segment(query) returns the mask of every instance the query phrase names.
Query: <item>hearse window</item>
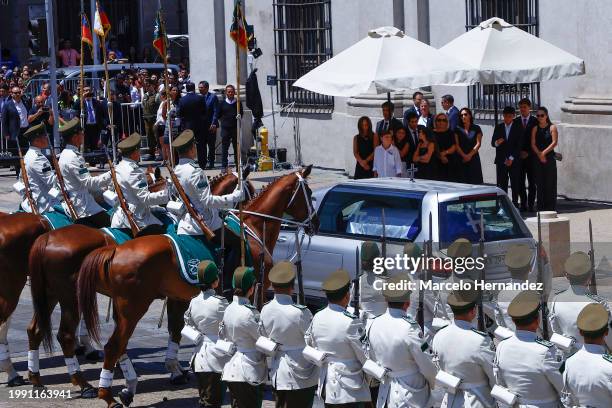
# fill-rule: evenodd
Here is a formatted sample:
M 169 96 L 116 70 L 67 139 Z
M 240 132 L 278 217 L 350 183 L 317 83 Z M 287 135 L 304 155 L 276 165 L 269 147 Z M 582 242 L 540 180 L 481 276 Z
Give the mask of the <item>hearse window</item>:
M 528 237 L 529 233 L 522 227 L 511 208 L 511 204 L 506 196 L 498 196 L 493 194 L 484 196 L 466 197 L 455 201 L 443 202 L 439 204 L 440 244 L 441 248 L 446 248 L 450 243 L 459 238 L 464 238 L 477 243 L 480 239 L 480 213 L 483 212 L 484 232 L 485 241 L 496 241 Z
M 423 193 L 414 194 L 386 189 L 341 186 L 335 188 L 328 193 L 321 205 L 319 214 L 320 224 L 319 232 L 323 233 L 361 238 L 375 237 L 379 240 L 383 233 L 382 213 L 384 208 L 385 216 L 385 232 L 388 239 L 395 240 L 411 241 L 415 239 L 421 229 L 420 211 Z

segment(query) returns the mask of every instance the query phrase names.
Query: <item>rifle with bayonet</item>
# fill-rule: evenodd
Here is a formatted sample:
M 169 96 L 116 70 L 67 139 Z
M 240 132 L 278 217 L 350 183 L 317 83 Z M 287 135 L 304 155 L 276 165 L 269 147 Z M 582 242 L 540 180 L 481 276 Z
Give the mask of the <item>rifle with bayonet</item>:
M 301 305 L 306 305 L 305 298 L 304 288 L 303 283 L 303 273 L 301 253 L 301 243 L 299 235 L 299 231 L 300 230 L 296 229 L 296 236 L 295 240 L 296 244 L 297 259 L 295 264 L 296 266 L 296 271 L 298 283 L 298 303 Z
M 381 254 L 383 259 L 386 259 L 387 253 L 387 249 L 386 228 L 386 223 L 385 210 L 383 207 L 381 210 L 382 237 L 381 238 Z
M 590 245 L 589 254 L 591 270 L 590 293 L 597 295 L 596 271 L 595 266 L 595 257 L 593 239 L 592 223 L 590 218 L 589 221 L 589 237 Z
M 104 149 L 111 174 L 111 177 L 116 194 L 121 208 L 123 212 L 129 223 L 132 235 L 135 238 L 140 231 L 140 229 L 134 219 L 134 215 L 129 209 L 129 207 L 118 181 L 114 164 L 109 155 L 107 147 L 104 148 Z
M 27 200 L 29 204 L 31 213 L 35 215 L 39 215 L 39 212 L 33 197 L 29 182 L 29 180 L 26 169 L 24 160 L 19 141 L 19 137 L 17 137 L 16 140 L 21 172 L 22 177 L 25 189 L 25 195 Z
M 485 321 L 483 301 L 484 292 L 481 287 L 479 291 L 477 309 L 478 307 L 478 330 L 482 331 L 484 332 L 486 328 Z M 479 257 L 484 260 L 484 245 L 485 241 L 484 228 L 484 214 L 481 209 L 480 216 L 480 227 L 479 250 Z M 485 277 L 485 268 L 483 267 L 480 271 L 479 277 L 481 285 L 484 283 Z
M 360 300 L 360 265 L 361 263 L 359 246 L 357 246 L 355 250 L 355 277 L 353 281 L 353 293 L 352 306 L 354 310 L 353 314 L 359 317 L 360 312 L 360 308 L 359 304 Z
M 259 273 L 259 282 L 256 284 L 254 298 L 255 305 L 260 312 L 263 306 L 264 302 L 264 290 L 265 262 L 265 255 L 266 247 L 265 249 L 266 233 L 266 223 L 264 219 L 262 230 L 261 245 L 261 251 L 259 257 L 260 270 Z
M 544 260 L 542 256 L 543 248 L 541 232 L 541 222 L 540 211 L 537 214 L 537 228 L 538 232 L 537 251 L 537 281 L 540 283 L 544 283 Z M 542 326 L 542 332 L 544 339 L 549 340 L 548 317 L 548 311 L 546 295 L 546 288 L 544 287 L 540 295 L 540 303 Z
M 79 218 L 72 202 L 68 194 L 60 167 L 51 142 L 49 135 L 47 133 L 47 139 L 51 154 L 51 162 L 54 168 L 56 175 L 58 184 L 60 188 L 61 193 L 68 209 L 69 215 L 74 222 Z
M 426 257 L 426 264 L 421 269 L 419 276 L 419 292 L 417 314 L 417 321 L 421 329 L 421 336 L 424 337 L 425 324 L 424 307 L 424 282 L 431 279 L 429 272 L 428 265 L 428 259 L 433 256 L 432 218 L 432 214 L 430 211 L 429 216 L 429 236 L 428 240 L 424 242 L 424 249 Z

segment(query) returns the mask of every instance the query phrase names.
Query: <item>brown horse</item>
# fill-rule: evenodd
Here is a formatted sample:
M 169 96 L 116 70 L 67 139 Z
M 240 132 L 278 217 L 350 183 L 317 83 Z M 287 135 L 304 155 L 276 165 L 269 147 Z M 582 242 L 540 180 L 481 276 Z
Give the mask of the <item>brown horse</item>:
M 138 322 L 146 312 L 153 301 L 164 297 L 180 302 L 188 302 L 199 293 L 199 289 L 183 281 L 178 274 L 178 264 L 171 241 L 166 236 L 146 236 L 125 243 L 119 246 L 107 246 L 94 251 L 84 260 L 78 279 L 78 292 L 79 306 L 88 331 L 92 339 L 99 340 L 98 309 L 96 299 L 96 291 L 112 297 L 115 310 L 115 328 L 104 348 L 104 362 L 97 396 L 107 402 L 108 406 L 120 407 L 113 397 L 111 391 L 113 366 L 125 352 L 127 344 Z M 284 176 L 272 183 L 247 205 L 242 216 L 246 228 L 250 228 L 258 237 L 262 236 L 263 221 L 266 220 L 265 239 L 267 253 L 272 254 L 280 229 L 281 218 L 285 212 L 297 220 L 305 220 L 309 234 L 318 228 L 318 220 L 311 203 L 311 192 L 305 180 L 311 171 L 310 167 Z M 129 404 L 134 394 L 137 378 L 134 374 L 132 382 L 126 381 L 129 392 L 127 402 L 123 391 L 120 395 L 123 402 Z M 248 238 L 253 259 L 259 259 L 262 248 L 254 238 Z M 272 262 L 269 256 L 265 256 L 264 287 L 269 285 L 267 274 Z
M 33 362 L 29 368 L 28 376 L 34 386 L 42 386 L 38 364 L 38 350 L 42 341 L 46 350 L 51 350 L 53 345 L 51 321 L 51 314 L 58 302 L 61 310 L 61 318 L 57 336 L 65 358 L 72 384 L 81 388 L 81 396 L 95 398 L 95 389 L 85 380 L 74 356 L 77 341 L 76 332 L 79 322 L 79 318 L 76 294 L 76 285 L 79 269 L 85 256 L 95 249 L 108 245 L 115 245 L 114 240 L 107 234 L 100 230 L 76 224 L 41 235 L 35 242 L 30 252 L 30 266 L 32 296 L 34 307 L 34 315 L 28 328 L 29 348 L 29 361 Z M 234 174 L 222 174 L 210 180 L 211 192 L 216 195 L 230 194 L 236 187 L 238 180 Z M 181 329 L 169 316 L 169 331 L 172 339 L 178 343 Z M 254 187 L 247 182 L 247 195 L 254 193 Z M 169 302 L 168 310 L 172 311 L 177 307 L 173 302 Z
M 9 374 L 9 386 L 23 385 L 24 381 L 17 373 L 13 367 L 8 352 L 8 343 L 6 337 L 8 330 L 9 319 L 17 305 L 28 276 L 28 257 L 29 251 L 37 237 L 51 229 L 45 218 L 29 213 L 4 214 L 0 217 L 0 278 L 3 282 L 0 286 L 0 340 L 0 368 Z

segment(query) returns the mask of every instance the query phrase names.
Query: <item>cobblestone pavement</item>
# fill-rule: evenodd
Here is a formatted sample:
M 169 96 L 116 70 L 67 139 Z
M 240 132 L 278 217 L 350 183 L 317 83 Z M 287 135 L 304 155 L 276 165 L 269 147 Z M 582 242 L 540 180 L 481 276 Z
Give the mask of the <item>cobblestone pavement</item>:
M 162 301 L 155 301 L 137 327 L 128 347 L 128 354 L 132 359 L 140 380 L 133 407 L 197 407 L 197 392 L 195 378 L 191 377 L 190 382 L 186 385 L 178 387 L 170 384 L 164 366 L 165 350 L 167 342 L 167 332 L 164 325 L 161 330 L 156 328 L 161 309 Z M 49 400 L 8 399 L 10 390 L 31 390 L 30 386 L 8 389 L 6 385 L 6 373 L 0 373 L 0 407 L 104 407 L 103 403 L 97 400 L 83 400 L 78 397 L 78 390 L 70 384 L 60 349 L 56 343 L 55 352 L 46 355 L 42 350 L 40 364 L 43 380 L 49 389 L 70 390 L 72 398 Z M 594 229 L 595 241 L 612 242 L 612 209 L 606 205 L 574 202 L 561 202 L 559 206 L 563 215 L 569 218 L 572 225 L 571 234 L 573 242 L 586 242 L 588 238 L 585 225 L 590 217 L 595 221 Z M 16 369 L 22 374 L 27 373 L 27 336 L 25 330 L 32 316 L 32 306 L 29 287 L 27 285 L 21 296 L 19 305 L 13 316 L 9 335 L 10 349 Z M 17 195 L 12 192 L 12 185 L 15 181 L 14 174 L 7 169 L 0 169 L 0 211 L 13 211 L 17 206 L 19 201 Z M 313 189 L 329 185 L 346 178 L 342 172 L 314 169 L 310 183 Z M 96 387 L 102 363 L 88 363 L 81 359 L 80 363 L 86 378 Z M 102 342 L 104 343 L 112 330 L 112 323 L 104 323 L 108 299 L 99 295 L 99 303 L 102 327 Z M 249 177 L 258 189 L 276 177 L 287 172 L 278 173 L 254 173 Z M 179 355 L 182 363 L 186 367 L 194 346 L 182 345 Z M 599 282 L 609 299 L 612 280 L 609 275 Z M 120 370 L 116 370 L 113 390 L 115 395 L 123 386 Z M 268 389 L 265 397 L 264 408 L 274 407 L 272 396 Z M 555 278 L 553 286 L 557 289 L 565 287 L 567 282 L 562 278 Z M 55 309 L 53 316 L 53 324 L 56 329 L 59 323 L 59 309 Z M 439 398 L 441 392 L 437 389 L 435 393 Z

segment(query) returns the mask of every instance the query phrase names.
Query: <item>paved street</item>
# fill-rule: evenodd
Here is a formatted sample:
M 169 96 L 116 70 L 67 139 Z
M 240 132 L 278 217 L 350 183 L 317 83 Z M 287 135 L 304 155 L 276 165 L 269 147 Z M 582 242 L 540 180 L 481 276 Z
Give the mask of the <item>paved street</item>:
M 162 302 L 156 301 L 139 324 L 129 343 L 128 352 L 140 377 L 138 393 L 132 406 L 139 407 L 147 406 L 164 407 L 196 407 L 196 379 L 192 377 L 189 384 L 179 387 L 171 386 L 163 364 L 167 339 L 166 327 L 157 330 L 157 323 L 160 313 Z M 590 217 L 594 222 L 594 238 L 601 243 L 612 243 L 612 207 L 607 205 L 572 202 L 560 202 L 561 213 L 571 220 L 571 237 L 574 242 L 588 242 L 586 226 Z M 80 407 L 103 406 L 100 401 L 83 400 L 76 398 L 76 389 L 70 385 L 60 350 L 56 345 L 55 353 L 48 355 L 41 351 L 41 372 L 45 383 L 52 389 L 71 390 L 73 398 L 68 402 L 64 400 L 44 401 L 44 406 L 57 407 Z M 27 371 L 27 336 L 25 330 L 32 316 L 30 289 L 27 285 L 22 294 L 20 303 L 13 317 L 9 336 L 10 348 L 17 370 L 24 375 Z M 11 191 L 14 177 L 7 169 L 0 169 L 0 211 L 12 211 L 18 206 L 18 196 Z M 37 400 L 9 400 L 9 390 L 6 386 L 6 374 L 0 373 L 0 407 L 39 407 L 43 401 Z M 314 169 L 310 184 L 315 189 L 346 178 L 341 172 Z M 91 364 L 81 361 L 81 366 L 87 379 L 97 386 L 101 364 Z M 278 173 L 255 173 L 250 178 L 258 188 L 271 181 L 273 176 L 278 176 Z M 192 352 L 193 347 L 183 345 L 179 355 L 185 366 Z M 612 285 L 611 274 L 607 271 L 601 278 L 600 283 L 607 291 Z M 102 316 L 102 338 L 104 342 L 112 330 L 111 323 L 105 323 Z M 114 389 L 115 395 L 124 385 L 118 369 L 115 374 Z M 107 298 L 99 296 L 100 316 L 106 315 Z M 557 278 L 554 285 L 557 289 L 565 286 L 565 279 Z M 53 317 L 54 327 L 57 328 L 60 314 L 56 308 Z M 268 391 L 264 407 L 273 407 L 273 402 Z M 26 390 L 31 388 L 26 386 L 20 388 Z

